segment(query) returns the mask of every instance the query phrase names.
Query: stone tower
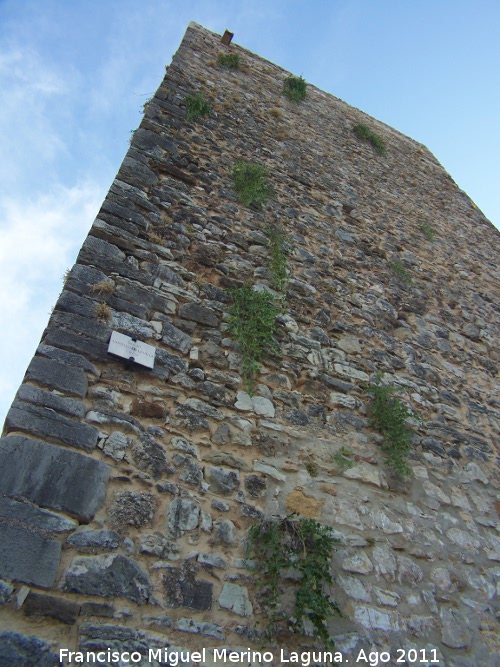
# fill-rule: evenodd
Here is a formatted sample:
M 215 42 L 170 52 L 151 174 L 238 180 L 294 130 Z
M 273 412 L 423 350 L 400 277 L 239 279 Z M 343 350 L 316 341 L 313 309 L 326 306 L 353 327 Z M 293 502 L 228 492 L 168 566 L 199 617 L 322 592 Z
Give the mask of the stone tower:
M 312 624 L 297 622 L 292 600 L 299 576 L 289 571 L 282 581 L 284 619 L 275 637 L 263 634 L 269 609 L 254 572 L 244 562 L 250 528 L 296 513 L 290 520 L 329 528 L 338 541 L 330 561 L 333 582 L 322 589 L 343 612 L 322 624 L 346 661 L 362 664 L 363 651 L 385 651 L 384 664 L 436 664 L 449 667 L 498 666 L 500 561 L 498 451 L 500 428 L 499 356 L 500 236 L 425 147 L 309 84 L 302 102 L 284 95 L 285 81 L 301 87 L 286 71 L 192 23 L 157 92 L 146 105 L 144 117 L 71 272 L 9 412 L 0 444 L 0 665 L 54 667 L 63 649 L 64 664 L 121 664 L 110 653 L 133 653 L 135 665 L 175 664 L 175 650 L 191 651 L 185 664 L 222 662 L 212 650 L 270 651 L 279 665 L 281 652 L 320 650 Z M 248 305 L 239 321 L 234 306 L 244 292 L 262 295 L 259 308 L 280 307 L 261 356 L 237 331 L 261 321 Z M 377 396 L 403 417 L 388 427 L 373 408 Z M 258 656 L 242 656 L 240 664 L 259 663 Z

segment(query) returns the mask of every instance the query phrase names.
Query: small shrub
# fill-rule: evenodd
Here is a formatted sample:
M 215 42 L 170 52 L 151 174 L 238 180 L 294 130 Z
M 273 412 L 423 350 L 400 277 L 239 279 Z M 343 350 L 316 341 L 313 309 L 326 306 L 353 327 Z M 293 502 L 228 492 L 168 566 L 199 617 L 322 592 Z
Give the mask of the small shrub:
M 352 452 L 348 449 L 344 447 L 341 447 L 340 450 L 335 453 L 332 458 L 341 471 L 354 467 L 355 463 L 352 459 Z
M 407 419 L 413 416 L 411 411 L 398 399 L 393 394 L 399 390 L 394 387 L 381 385 L 381 380 L 379 375 L 375 384 L 370 384 L 366 391 L 373 399 L 370 420 L 373 426 L 378 429 L 384 437 L 382 448 L 387 457 L 387 465 L 392 469 L 400 473 L 403 478 L 409 477 L 411 472 L 406 460 L 408 453 L 412 447 L 410 441 L 412 430 L 406 426 Z
M 240 200 L 244 205 L 249 206 L 253 204 L 259 208 L 266 202 L 271 193 L 271 188 L 268 182 L 268 171 L 263 165 L 241 161 L 237 161 L 234 166 L 232 176 L 233 174 L 234 187 Z
M 197 94 L 186 97 L 186 120 L 188 121 L 199 116 L 204 115 L 209 115 L 211 111 L 211 106 L 202 93 Z
M 115 290 L 115 285 L 113 282 L 106 280 L 102 280 L 97 283 L 91 286 L 91 291 L 101 295 L 105 294 L 110 295 L 114 294 Z
M 353 127 L 354 133 L 361 139 L 371 144 L 375 149 L 377 153 L 381 155 L 385 155 L 386 153 L 385 143 L 381 137 L 375 133 L 367 126 L 363 124 L 358 124 Z
M 337 540 L 333 538 L 329 529 L 310 519 L 296 518 L 293 514 L 284 518 L 264 518 L 250 529 L 248 542 L 247 557 L 252 556 L 257 577 L 256 583 L 265 601 L 265 612 L 268 619 L 266 634 L 273 639 L 277 632 L 284 627 L 291 631 L 303 633 L 303 624 L 306 619 L 312 623 L 314 630 L 314 636 L 322 640 L 326 646 L 332 645 L 325 623 L 335 614 L 341 614 L 337 605 L 330 596 L 327 589 L 333 582 L 330 571 L 331 557 Z M 283 594 L 291 588 L 295 590 L 294 608 L 291 618 L 280 605 Z M 300 576 L 292 583 L 287 575 L 291 568 Z
M 310 460 L 305 463 L 305 467 L 307 471 L 311 477 L 315 477 L 317 476 L 319 471 L 318 466 L 314 461 Z
M 398 259 L 389 263 L 389 266 L 394 273 L 404 282 L 411 285 L 413 282 L 411 275 L 401 262 Z
M 98 302 L 94 308 L 94 312 L 97 319 L 104 322 L 108 322 L 111 318 L 112 313 L 110 308 L 107 303 L 102 302 Z
M 283 117 L 283 111 L 277 107 L 273 107 L 270 111 L 269 114 L 275 118 L 280 119 Z
M 238 54 L 227 54 L 219 53 L 217 60 L 218 65 L 226 68 L 235 69 L 239 69 L 240 65 L 240 59 Z
M 430 242 L 434 242 L 435 239 L 437 234 L 435 229 L 431 224 L 427 223 L 421 223 L 420 225 L 420 229 L 424 235 Z
M 307 97 L 306 83 L 302 76 L 298 77 L 291 75 L 284 80 L 283 89 L 283 94 L 290 100 L 294 102 L 299 103 Z
M 267 232 L 269 237 L 268 246 L 269 252 L 268 265 L 273 281 L 273 286 L 278 292 L 283 292 L 288 282 L 287 257 L 288 257 L 287 246 L 288 236 L 282 227 L 278 225 L 268 226 Z
M 150 231 L 147 235 L 148 236 L 148 240 L 158 245 L 163 245 L 164 240 L 163 239 L 161 235 L 154 231 Z
M 273 339 L 276 326 L 276 318 L 279 313 L 279 308 L 275 305 L 272 295 L 266 291 L 255 291 L 247 284 L 240 288 L 232 290 L 233 303 L 229 309 L 230 318 L 228 324 L 228 330 L 230 334 L 241 345 L 242 357 L 242 372 L 247 385 L 248 392 L 252 395 L 252 381 L 259 371 L 259 363 L 269 351 L 277 351 L 277 347 Z

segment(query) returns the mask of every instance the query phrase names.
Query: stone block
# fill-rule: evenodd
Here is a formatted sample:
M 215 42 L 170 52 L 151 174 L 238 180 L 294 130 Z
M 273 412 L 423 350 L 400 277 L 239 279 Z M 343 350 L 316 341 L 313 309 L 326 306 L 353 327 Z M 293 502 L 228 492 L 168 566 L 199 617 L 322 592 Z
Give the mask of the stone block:
M 168 605 L 174 607 L 179 607 L 184 606 L 199 611 L 206 611 L 211 609 L 213 596 L 213 583 L 202 580 L 198 580 L 194 577 L 197 569 L 188 564 L 179 568 L 168 568 L 164 577 L 165 600 Z
M 218 467 L 210 467 L 205 471 L 206 479 L 214 491 L 223 495 L 230 495 L 240 486 L 240 478 L 238 470 L 228 470 Z
M 187 354 L 193 345 L 191 337 L 186 334 L 169 322 L 165 322 L 163 326 L 162 339 L 163 343 L 179 351 L 184 354 Z
M 44 588 L 50 588 L 54 583 L 59 563 L 61 551 L 61 544 L 56 540 L 45 536 L 45 534 L 25 525 L 14 525 L 0 517 L 0 576 Z
M 18 431 L 29 433 L 33 435 L 62 443 L 80 449 L 90 451 L 96 446 L 98 437 L 98 429 L 93 426 L 75 421 L 58 413 L 53 409 L 35 405 L 16 400 L 12 404 L 5 421 L 5 432 Z
M 12 593 L 14 589 L 12 585 L 6 581 L 0 580 L 0 604 L 5 604 L 9 598 Z
M 199 521 L 200 509 L 198 505 L 192 501 L 186 499 L 176 498 L 171 502 L 169 507 L 167 525 L 169 532 L 173 537 L 180 537 L 184 531 L 192 530 L 197 527 Z
M 54 360 L 36 356 L 32 360 L 28 368 L 25 376 L 25 380 L 37 382 L 43 386 L 58 390 L 62 392 L 80 397 L 85 397 L 88 385 L 87 378 L 84 372 L 81 368 L 76 368 Z
M 80 610 L 80 605 L 70 600 L 38 593 L 30 591 L 22 607 L 23 613 L 27 616 L 44 616 L 53 618 L 69 625 L 74 624 L 79 616 Z
M 36 637 L 23 635 L 15 632 L 8 631 L 0 634 L 0 667 L 53 667 L 59 663 L 58 655 L 53 653 L 49 644 Z
M 37 347 L 36 354 L 39 356 L 48 358 L 78 368 L 97 376 L 98 372 L 94 365 L 85 358 L 84 356 L 42 343 Z
M 65 590 L 86 595 L 96 595 L 104 597 L 124 597 L 138 604 L 143 604 L 151 594 L 151 586 L 148 575 L 134 561 L 119 554 L 90 556 L 82 556 L 74 558 L 65 575 Z
M 84 549 L 115 549 L 119 547 L 121 542 L 121 538 L 119 534 L 114 531 L 105 529 L 91 530 L 85 529 L 74 533 L 67 539 L 66 544 L 69 546 L 73 546 Z
M 212 309 L 202 305 L 193 303 L 186 303 L 181 306 L 178 311 L 179 317 L 207 326 L 214 328 L 219 327 L 219 319 L 216 314 Z
M 78 527 L 78 523 L 66 517 L 47 510 L 42 509 L 29 503 L 20 501 L 5 497 L 0 497 L 0 517 L 16 522 L 34 526 L 41 531 L 48 531 L 58 533 L 73 530 Z
M 235 584 L 229 583 L 225 583 L 221 594 L 218 600 L 220 607 L 228 610 L 237 615 L 247 617 L 251 616 L 253 613 L 253 608 L 249 598 L 247 588 Z
M 110 468 L 106 463 L 96 460 L 79 453 L 23 436 L 8 436 L 0 440 L 0 468 L 2 472 L 0 479 L 0 493 L 10 497 L 22 497 L 40 506 L 65 512 L 85 522 L 89 522 L 103 504 L 107 482 L 109 478 Z
M 62 397 L 56 394 L 43 390 L 31 385 L 22 384 L 17 393 L 16 399 L 44 407 L 66 415 L 80 419 L 84 419 L 86 408 L 83 402 L 75 399 Z

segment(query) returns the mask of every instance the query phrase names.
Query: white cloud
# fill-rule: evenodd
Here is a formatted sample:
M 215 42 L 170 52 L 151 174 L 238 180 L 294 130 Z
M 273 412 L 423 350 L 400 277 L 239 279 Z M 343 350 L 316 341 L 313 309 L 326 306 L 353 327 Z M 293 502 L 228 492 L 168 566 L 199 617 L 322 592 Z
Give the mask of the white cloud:
M 2 145 L 0 151 L 0 178 L 3 185 L 9 187 L 17 185 L 19 180 L 25 181 L 43 165 L 44 167 L 65 151 L 65 144 L 61 137 L 57 111 L 61 104 L 61 99 L 68 95 L 69 88 L 62 73 L 44 61 L 41 54 L 32 49 L 13 45 L 0 51 L 0 89 L 4 92 L 0 109 L 0 133 L 2 137 Z
M 62 278 L 66 269 L 71 267 L 91 225 L 104 195 L 103 188 L 91 182 L 68 188 L 58 186 L 50 193 L 22 202 L 16 198 L 4 198 L 0 205 L 0 225 L 2 236 L 0 251 L 0 310 L 3 322 L 0 343 L 0 425 L 11 402 L 48 321 L 50 312 L 62 287 Z

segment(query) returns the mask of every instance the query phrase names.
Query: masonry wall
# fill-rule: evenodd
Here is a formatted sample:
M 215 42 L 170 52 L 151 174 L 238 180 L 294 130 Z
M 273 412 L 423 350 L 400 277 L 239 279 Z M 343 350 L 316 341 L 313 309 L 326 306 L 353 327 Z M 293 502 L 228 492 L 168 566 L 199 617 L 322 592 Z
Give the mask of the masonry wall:
M 281 95 L 287 72 L 235 45 L 223 46 L 219 36 L 191 23 L 161 85 L 146 107 L 143 120 L 71 272 L 9 412 L 0 445 L 0 665 L 54 665 L 59 648 L 77 650 L 173 648 L 262 648 L 262 602 L 243 560 L 248 529 L 263 517 L 295 512 L 332 528 L 340 543 L 332 559 L 333 594 L 343 613 L 328 625 L 337 650 L 353 663 L 360 650 L 390 650 L 396 665 L 397 648 L 425 650 L 425 661 L 436 655 L 442 666 L 498 665 L 500 561 L 498 448 L 500 428 L 499 357 L 500 236 L 425 147 L 309 84 L 306 99 L 298 105 Z M 286 310 L 278 319 L 276 338 L 280 352 L 264 359 L 253 398 L 246 393 L 238 346 L 226 332 L 232 289 L 248 281 L 269 288 L 269 226 L 279 224 L 290 234 Z M 366 386 L 380 373 L 384 383 L 400 388 L 402 401 L 423 420 L 414 422 L 409 479 L 405 481 L 387 467 L 380 434 L 372 427 Z M 240 204 L 233 187 L 232 170 L 238 158 L 266 165 L 274 193 L 262 210 Z M 157 348 L 153 371 L 107 355 L 111 330 L 128 334 Z M 185 121 L 185 96 L 200 92 L 212 103 L 212 114 Z M 352 132 L 356 123 L 365 123 L 384 139 L 387 151 L 384 157 Z M 280 636 L 275 647 L 307 649 L 318 645 L 310 636 Z M 218 53 L 239 53 L 242 67 L 234 71 L 217 65 Z

